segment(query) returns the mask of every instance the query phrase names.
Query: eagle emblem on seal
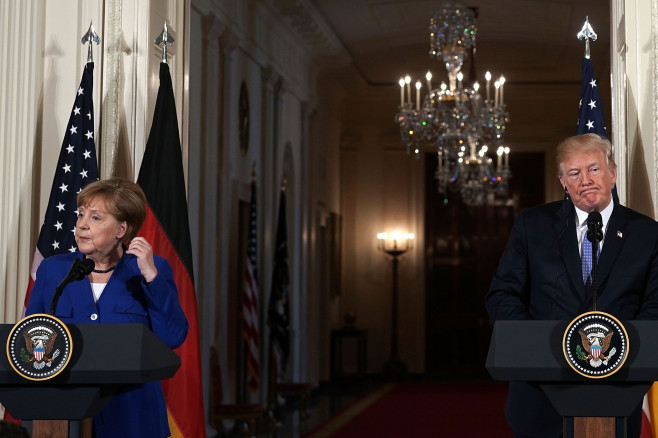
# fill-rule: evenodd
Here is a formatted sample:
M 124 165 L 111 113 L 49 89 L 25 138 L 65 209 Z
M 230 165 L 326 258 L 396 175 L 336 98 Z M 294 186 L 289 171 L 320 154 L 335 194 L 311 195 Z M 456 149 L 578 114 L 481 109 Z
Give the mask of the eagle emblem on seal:
M 12 369 L 23 378 L 34 381 L 41 381 L 50 379 L 61 373 L 66 367 L 70 361 L 73 348 L 73 340 L 67 326 L 54 316 L 45 314 L 33 314 L 22 319 L 12 328 L 7 338 L 7 358 Z
M 25 361 L 34 364 L 34 368 L 39 369 L 43 368 L 47 363 L 48 365 L 57 357 L 59 349 L 53 353 L 54 344 L 57 337 L 56 331 L 48 335 L 46 334 L 37 334 L 32 337 L 30 337 L 26 331 L 23 334 L 27 351 L 29 354 Z
M 564 332 L 562 343 L 562 349 L 568 365 L 577 373 L 585 377 L 596 379 L 608 377 L 620 369 L 628 358 L 629 344 L 629 337 L 622 323 L 613 316 L 604 312 L 590 311 L 579 315 L 568 324 Z
M 596 368 L 603 364 L 607 365 L 609 359 L 617 352 L 614 347 L 608 352 L 614 332 L 606 328 L 600 324 L 594 324 L 578 331 L 580 335 L 582 347 L 585 351 L 578 355 L 581 360 L 588 361 L 592 367 Z

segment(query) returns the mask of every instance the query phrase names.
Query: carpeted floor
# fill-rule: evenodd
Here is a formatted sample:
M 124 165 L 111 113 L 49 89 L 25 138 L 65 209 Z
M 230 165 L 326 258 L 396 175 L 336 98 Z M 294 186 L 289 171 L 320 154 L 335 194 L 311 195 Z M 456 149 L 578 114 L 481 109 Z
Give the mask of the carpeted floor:
M 417 382 L 404 382 L 385 384 L 354 403 L 307 435 L 306 438 L 326 438 L 330 437 L 351 438 L 376 437 L 381 438 L 396 437 L 449 437 L 468 438 L 472 437 L 507 438 L 513 436 L 505 422 L 503 410 L 507 391 L 507 383 L 489 382 L 443 382 L 439 383 Z

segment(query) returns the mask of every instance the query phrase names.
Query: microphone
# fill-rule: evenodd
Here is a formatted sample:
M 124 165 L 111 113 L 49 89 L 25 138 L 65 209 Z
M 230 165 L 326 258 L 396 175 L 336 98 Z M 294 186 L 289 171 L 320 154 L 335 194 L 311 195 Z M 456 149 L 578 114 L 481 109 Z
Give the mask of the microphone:
M 592 243 L 601 241 L 603 237 L 602 225 L 602 218 L 600 212 L 593 211 L 588 215 L 587 222 L 588 229 L 587 232 L 587 239 Z
M 69 272 L 59 285 L 57 287 L 51 303 L 50 311 L 50 315 L 54 316 L 56 310 L 57 304 L 65 286 L 72 282 L 81 280 L 91 273 L 94 268 L 95 264 L 93 260 L 86 258 L 81 260 L 76 257 Z
M 599 242 L 603 239 L 603 235 L 602 226 L 603 228 L 601 213 L 594 211 L 588 215 L 587 222 L 588 229 L 586 236 L 588 240 L 592 243 L 592 283 L 591 287 L 593 304 L 593 310 L 597 311 L 597 275 L 598 271 L 597 267 L 598 263 L 597 259 L 598 247 Z
M 81 280 L 90 274 L 93 270 L 95 266 L 95 262 L 90 259 L 86 258 L 81 260 L 75 258 L 74 264 L 71 271 L 72 273 L 72 281 L 76 281 Z

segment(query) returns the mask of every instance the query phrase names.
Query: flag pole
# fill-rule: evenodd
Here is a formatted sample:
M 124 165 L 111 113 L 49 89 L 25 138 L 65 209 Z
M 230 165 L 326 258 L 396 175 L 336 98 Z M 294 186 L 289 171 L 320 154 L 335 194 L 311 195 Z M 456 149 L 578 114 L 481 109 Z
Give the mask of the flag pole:
M 167 260 L 172 268 L 178 294 L 178 298 L 189 324 L 187 337 L 184 343 L 175 350 L 181 358 L 181 366 L 174 377 L 162 381 L 172 437 L 193 438 L 205 436 L 205 412 L 204 408 L 198 309 L 193 274 L 193 261 L 188 212 L 187 197 L 175 98 L 169 67 L 166 61 L 166 47 L 163 47 L 163 59 L 160 65 L 160 83 L 157 94 L 152 122 L 138 175 L 137 182 L 145 193 L 147 202 L 147 217 L 138 235 L 150 242 L 154 252 Z M 172 45 L 173 40 L 165 23 L 162 33 L 154 40 L 155 44 Z
M 590 40 L 597 41 L 597 36 L 586 15 L 586 19 L 581 29 L 576 35 L 579 40 L 585 40 L 585 49 L 584 58 L 582 61 L 582 76 L 583 82 L 581 86 L 581 95 L 578 122 L 577 134 L 592 133 L 597 134 L 603 138 L 607 138 L 605 124 L 600 96 L 591 61 L 590 44 Z M 616 185 L 614 184 L 612 190 L 612 196 L 615 204 L 620 203 Z M 565 194 L 566 200 L 569 194 Z

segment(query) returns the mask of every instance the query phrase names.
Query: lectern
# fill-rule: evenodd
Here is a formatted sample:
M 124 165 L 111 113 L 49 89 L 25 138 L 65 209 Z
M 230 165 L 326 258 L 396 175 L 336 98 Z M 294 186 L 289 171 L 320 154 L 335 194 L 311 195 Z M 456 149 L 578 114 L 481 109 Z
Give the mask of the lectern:
M 494 327 L 486 364 L 487 369 L 495 380 L 538 382 L 560 415 L 574 418 L 574 431 L 565 431 L 565 436 L 573 436 L 577 438 L 601 437 L 600 431 L 593 431 L 591 424 L 605 424 L 606 419 L 611 419 L 614 430 L 614 417 L 628 417 L 639 404 L 653 382 L 658 380 L 658 321 L 623 321 L 629 339 L 628 359 L 616 373 L 602 379 L 591 379 L 580 375 L 570 368 L 562 349 L 562 340 L 568 321 L 497 321 Z M 616 434 L 617 438 L 624 435 Z
M 144 325 L 140 324 L 67 324 L 74 345 L 70 362 L 62 372 L 51 379 L 43 381 L 30 381 L 17 374 L 10 365 L 6 354 L 0 354 L 0 401 L 14 417 L 29 420 L 35 420 L 33 438 L 44 436 L 55 437 L 51 430 L 68 430 L 68 420 L 80 420 L 98 414 L 108 401 L 123 387 L 172 377 L 180 366 L 180 358 Z M 13 325 L 0 325 L 0 339 L 6 342 Z

